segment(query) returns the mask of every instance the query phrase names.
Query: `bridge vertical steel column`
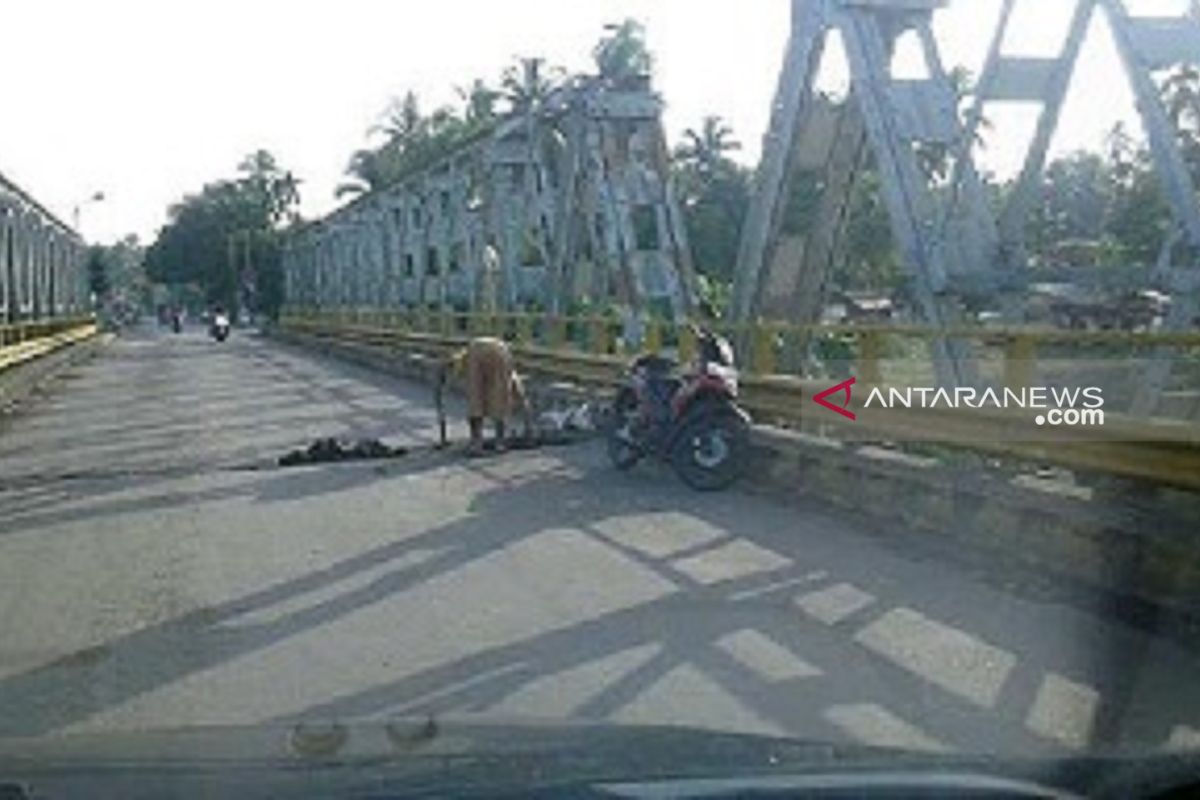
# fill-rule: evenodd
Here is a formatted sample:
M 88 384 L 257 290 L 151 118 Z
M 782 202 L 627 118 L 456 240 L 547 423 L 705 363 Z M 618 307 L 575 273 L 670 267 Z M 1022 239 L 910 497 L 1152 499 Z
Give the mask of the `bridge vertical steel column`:
M 880 175 L 894 234 L 926 321 L 940 327 L 970 320 L 964 313 L 966 299 L 988 297 L 1000 302 L 1014 322 L 1023 319 L 1026 275 L 1025 229 L 1073 73 L 1096 8 L 1104 8 L 1148 137 L 1156 169 L 1178 233 L 1166 241 L 1156 275 L 1143 270 L 1142 285 L 1158 283 L 1173 297 L 1167 328 L 1187 327 L 1195 317 L 1200 278 L 1200 200 L 1152 73 L 1180 65 L 1200 66 L 1200 0 L 1191 0 L 1188 14 L 1175 18 L 1131 16 L 1124 0 L 1078 0 L 1060 51 L 1051 57 L 1010 56 L 1004 47 L 1017 0 L 1004 0 L 973 103 L 963 122 L 958 118 L 957 99 L 940 62 L 929 20 L 949 0 L 793 0 L 792 32 L 739 255 L 734 304 L 735 318 L 746 322 L 767 314 L 789 316 L 804 324 L 816 321 L 826 275 L 836 258 L 854 174 L 864 160 L 854 114 L 857 110 Z M 976 171 L 973 152 L 987 102 L 1037 103 L 1041 110 L 1020 177 L 997 222 Z M 844 41 L 851 74 L 851 95 L 838 114 L 813 90 L 828 34 L 836 29 Z M 801 235 L 784 229 L 784 214 L 792 182 L 801 171 L 824 168 L 825 185 L 819 208 L 820 224 Z M 928 70 L 927 80 L 897 80 L 890 73 L 891 51 L 901 34 L 916 34 Z M 965 350 L 949 340 L 933 347 L 940 382 L 971 383 Z M 949 181 L 939 186 L 923 175 L 912 153 L 915 146 L 941 148 L 951 168 Z M 1150 411 L 1170 373 L 1170 359 L 1163 353 L 1144 380 L 1135 410 Z M 1190 263 L 1172 270 L 1173 261 L 1184 250 Z
M 857 109 L 880 176 L 894 236 L 923 318 L 938 328 L 953 326 L 965 317 L 959 292 L 989 272 L 995 248 L 994 228 L 983 204 L 983 192 L 968 149 L 960 153 L 960 173 L 968 202 L 948 217 L 916 159 L 916 147 L 931 146 L 952 150 L 963 140 L 964 132 L 957 115 L 957 97 L 941 63 L 930 25 L 933 12 L 945 5 L 944 0 L 793 0 L 792 33 L 776 96 L 773 116 L 739 253 L 733 311 L 737 321 L 758 319 L 773 287 L 821 286 L 820 278 L 797 279 L 800 269 L 828 270 L 829 257 L 805 264 L 779 244 L 791 188 L 803 164 L 803 133 L 817 121 L 823 105 L 814 88 L 828 35 L 836 29 L 845 47 L 851 81 L 850 103 Z M 964 345 L 947 337 L 932 342 L 934 366 L 941 384 L 969 384 L 975 381 Z M 917 36 L 928 78 L 901 81 L 892 75 L 891 62 L 895 43 L 905 33 Z M 839 170 L 857 170 L 862 153 L 854 146 L 837 155 Z M 837 235 L 820 245 L 826 256 L 837 251 Z M 836 219 L 844 217 L 844 202 L 835 202 L 827 212 Z M 837 181 L 837 190 L 848 198 L 853 179 Z M 837 150 L 831 141 L 826 164 Z M 807 303 L 808 314 L 820 306 Z
M 0 185 L 0 324 L 13 322 L 16 317 L 15 229 L 16 207 L 15 199 Z
M 1189 14 L 1179 17 L 1147 17 L 1131 15 L 1124 0 L 1077 0 L 1065 40 L 1057 55 L 1041 58 L 1010 56 L 1003 47 L 1018 0 L 1005 0 L 999 23 L 976 91 L 976 101 L 968 115 L 969 141 L 973 141 L 987 102 L 1038 103 L 1041 107 L 1034 137 L 1028 148 L 1023 169 L 1000 216 L 1001 252 L 1012 268 L 1021 269 L 1027 264 L 1025 232 L 1029 211 L 1040 187 L 1049 149 L 1090 24 L 1098 8 L 1104 9 L 1124 70 L 1136 98 L 1136 108 L 1146 132 L 1155 169 L 1177 232 L 1165 240 L 1159 268 L 1143 277 L 1146 284 L 1160 284 L 1173 298 L 1165 328 L 1177 330 L 1190 326 L 1196 314 L 1196 295 L 1200 285 L 1200 197 L 1152 73 L 1178 66 L 1200 66 L 1200 3 L 1191 0 Z M 1132 410 L 1139 414 L 1151 414 L 1170 375 L 1172 353 L 1158 352 L 1142 382 Z M 1180 241 L 1188 242 L 1193 263 L 1174 269 L 1173 252 Z

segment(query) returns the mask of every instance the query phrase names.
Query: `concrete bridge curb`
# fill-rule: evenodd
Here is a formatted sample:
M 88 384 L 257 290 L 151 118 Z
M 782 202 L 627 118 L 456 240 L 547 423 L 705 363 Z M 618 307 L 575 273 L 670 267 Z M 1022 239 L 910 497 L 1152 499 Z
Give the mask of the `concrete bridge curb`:
M 24 406 L 27 400 L 67 370 L 92 358 L 116 337 L 112 334 L 98 334 L 57 348 L 41 356 L 0 371 L 0 427 L 4 426 L 5 421 Z

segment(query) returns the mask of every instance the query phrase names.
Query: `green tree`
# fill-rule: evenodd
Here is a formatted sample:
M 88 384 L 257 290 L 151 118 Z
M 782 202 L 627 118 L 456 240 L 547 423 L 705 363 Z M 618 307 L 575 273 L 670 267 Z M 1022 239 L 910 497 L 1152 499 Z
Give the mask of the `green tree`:
M 1162 87 L 1163 97 L 1171 120 L 1175 127 L 1185 160 L 1188 164 L 1194 182 L 1200 185 L 1200 68 L 1193 65 L 1186 65 L 1180 67 L 1165 80 Z
M 109 295 L 111 288 L 111 280 L 109 276 L 109 267 L 104 246 L 94 245 L 88 248 L 87 266 L 89 289 L 98 302 L 103 302 Z
M 721 284 L 731 281 L 737 257 L 741 228 L 749 206 L 752 174 L 731 159 L 728 154 L 741 148 L 734 138 L 732 129 L 718 116 L 705 117 L 698 129 L 692 128 L 684 131 L 684 141 L 674 149 L 672 168 L 697 271 L 707 277 L 711 295 L 716 298 L 722 294 Z
M 87 264 L 90 290 L 94 294 L 97 305 L 108 313 L 128 317 L 149 304 L 149 285 L 145 272 L 145 249 L 136 236 L 132 234 L 111 245 L 94 245 L 88 248 Z
M 622 82 L 653 74 L 654 59 L 646 43 L 646 34 L 644 26 L 635 19 L 628 18 L 620 23 L 606 26 L 605 34 L 593 49 L 593 57 L 601 76 L 617 82 Z
M 235 311 L 244 300 L 253 310 L 274 314 L 283 302 L 280 251 L 284 229 L 298 221 L 299 186 L 293 175 L 281 168 L 270 154 L 259 150 L 240 163 L 236 178 L 206 184 L 197 194 L 187 196 L 169 209 L 169 220 L 145 254 L 147 275 L 157 282 L 176 286 L 195 285 L 201 288 L 207 303 L 219 303 Z
M 871 166 L 861 172 L 852 190 L 846 231 L 845 258 L 835 267 L 832 279 L 835 285 L 846 290 L 893 290 L 901 287 L 905 280 L 892 232 L 889 213 L 883 193 L 882 180 L 877 169 Z
M 491 127 L 496 117 L 495 107 L 501 92 L 489 88 L 481 81 L 475 81 L 469 88 L 459 92 L 466 102 L 462 113 L 450 107 L 441 107 L 427 115 L 422 113 L 417 96 L 410 91 L 402 98 L 391 101 L 380 122 L 369 131 L 369 136 L 382 137 L 383 141 L 377 146 L 360 149 L 353 154 L 347 167 L 348 180 L 336 189 L 337 196 L 364 194 L 395 184 L 408 174 L 450 154 Z
M 459 87 L 456 91 L 464 104 L 463 119 L 468 125 L 488 124 L 494 121 L 498 113 L 497 109 L 499 100 L 503 97 L 502 92 L 489 86 L 486 82 L 480 79 L 476 79 L 466 87 Z
M 703 119 L 699 131 L 691 127 L 684 131 L 685 142 L 676 149 L 676 158 L 687 164 L 691 164 L 698 174 L 712 175 L 731 164 L 727 154 L 741 149 L 741 144 L 733 138 L 733 131 L 720 116 L 709 115 Z
M 545 100 L 564 80 L 564 71 L 557 67 L 547 68 L 543 60 L 538 58 L 526 58 L 506 68 L 502 74 L 500 95 L 507 103 L 511 112 L 522 113 L 540 107 Z

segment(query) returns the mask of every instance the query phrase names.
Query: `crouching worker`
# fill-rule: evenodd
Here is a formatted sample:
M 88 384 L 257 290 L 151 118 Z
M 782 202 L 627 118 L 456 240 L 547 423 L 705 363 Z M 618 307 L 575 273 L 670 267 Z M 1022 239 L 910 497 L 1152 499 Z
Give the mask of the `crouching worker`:
M 466 348 L 451 356 L 441 374 L 440 381 L 443 385 L 450 370 L 465 379 L 470 431 L 470 455 L 477 456 L 484 452 L 483 431 L 485 418 L 491 420 L 495 431 L 495 450 L 500 451 L 506 448 L 506 421 L 516 412 L 520 412 L 526 436 L 531 430 L 530 411 L 523 385 L 515 370 L 513 356 L 507 344 L 499 339 L 487 337 L 473 338 Z

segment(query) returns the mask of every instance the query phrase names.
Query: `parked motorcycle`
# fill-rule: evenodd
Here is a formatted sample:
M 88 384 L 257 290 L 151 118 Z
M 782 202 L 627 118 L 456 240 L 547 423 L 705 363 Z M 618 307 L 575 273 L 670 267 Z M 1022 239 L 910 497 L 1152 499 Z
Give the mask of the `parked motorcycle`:
M 223 342 L 228 338 L 230 331 L 230 321 L 228 316 L 223 313 L 217 313 L 213 315 L 210 325 L 209 332 L 211 337 L 218 342 Z
M 751 421 L 748 414 L 738 405 L 738 375 L 730 342 L 713 332 L 696 329 L 700 353 L 693 364 L 681 374 L 676 362 L 660 356 L 641 356 L 630 365 L 626 381 L 618 391 L 608 425 L 607 442 L 609 456 L 616 468 L 627 471 L 649 454 L 669 462 L 686 484 L 700 491 L 713 491 L 727 488 L 742 475 L 749 459 Z

